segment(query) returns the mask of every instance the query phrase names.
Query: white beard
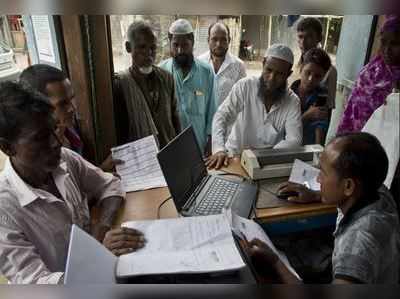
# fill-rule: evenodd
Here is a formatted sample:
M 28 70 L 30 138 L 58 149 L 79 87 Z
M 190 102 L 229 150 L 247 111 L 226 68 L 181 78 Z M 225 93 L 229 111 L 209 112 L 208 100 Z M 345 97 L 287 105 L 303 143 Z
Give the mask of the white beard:
M 153 71 L 153 67 L 151 66 L 147 67 L 140 67 L 139 70 L 142 74 L 147 75 L 148 75 Z

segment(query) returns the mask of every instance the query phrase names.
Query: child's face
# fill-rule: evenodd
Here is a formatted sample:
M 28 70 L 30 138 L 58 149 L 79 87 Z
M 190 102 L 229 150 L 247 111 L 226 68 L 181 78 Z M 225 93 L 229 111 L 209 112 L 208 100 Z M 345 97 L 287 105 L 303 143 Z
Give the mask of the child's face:
M 313 63 L 308 63 L 304 65 L 303 65 L 301 69 L 301 84 L 306 91 L 311 91 L 315 89 L 321 82 L 325 76 L 326 72 L 322 67 L 317 64 Z
M 336 160 L 339 155 L 339 151 L 335 147 L 335 143 L 330 143 L 325 149 L 320 158 L 320 172 L 318 177 L 318 181 L 321 185 L 321 199 L 323 203 L 330 204 L 335 204 L 337 205 L 341 203 L 346 199 L 345 192 L 345 183 L 343 179 L 339 177 L 335 168 L 334 169 L 334 164 Z

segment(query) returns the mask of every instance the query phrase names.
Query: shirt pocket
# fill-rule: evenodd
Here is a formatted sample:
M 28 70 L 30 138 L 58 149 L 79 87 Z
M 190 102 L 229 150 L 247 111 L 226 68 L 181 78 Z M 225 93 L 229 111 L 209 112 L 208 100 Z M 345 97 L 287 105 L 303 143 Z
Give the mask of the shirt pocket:
M 267 121 L 257 132 L 257 141 L 256 148 L 271 147 L 278 143 L 280 138 L 281 138 L 282 132 L 276 129 L 274 125 L 272 123 L 268 122 Z
M 186 107 L 186 111 L 188 115 L 192 116 L 203 117 L 206 113 L 206 98 L 204 92 L 199 90 L 195 90 L 187 99 L 188 99 Z

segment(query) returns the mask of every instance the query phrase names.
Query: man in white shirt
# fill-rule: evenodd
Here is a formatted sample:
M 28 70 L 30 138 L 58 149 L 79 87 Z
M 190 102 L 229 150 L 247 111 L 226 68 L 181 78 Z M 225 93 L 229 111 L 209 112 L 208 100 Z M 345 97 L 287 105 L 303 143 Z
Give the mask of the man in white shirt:
M 218 168 L 228 165 L 228 153 L 232 155 L 240 155 L 244 148 L 287 148 L 300 146 L 302 141 L 302 128 L 300 100 L 287 86 L 287 79 L 292 72 L 293 60 L 293 53 L 287 46 L 280 44 L 274 44 L 267 50 L 264 58 L 262 75 L 258 78 L 254 77 L 243 79 L 236 83 L 227 98 L 219 108 L 214 117 L 212 131 L 212 149 L 213 155 L 207 159 L 206 164 L 209 168 Z M 233 125 L 230 135 L 228 127 Z
M 197 58 L 209 64 L 210 64 L 215 74 L 216 83 L 217 105 L 218 106 L 225 100 L 235 83 L 241 79 L 246 77 L 246 70 L 243 61 L 229 53 L 229 45 L 231 40 L 229 27 L 223 23 L 217 22 L 210 25 L 208 31 L 208 37 L 209 51 L 208 51 Z

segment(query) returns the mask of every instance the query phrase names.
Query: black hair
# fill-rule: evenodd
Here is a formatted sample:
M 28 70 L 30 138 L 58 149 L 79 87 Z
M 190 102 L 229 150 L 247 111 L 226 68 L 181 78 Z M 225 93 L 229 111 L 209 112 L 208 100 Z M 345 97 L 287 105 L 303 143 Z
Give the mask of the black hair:
M 183 36 L 184 36 L 191 40 L 194 46 L 194 33 L 190 33 L 182 35 Z M 169 41 L 171 41 L 174 35 L 170 33 L 168 33 L 168 37 Z
M 19 83 L 7 81 L 0 84 L 0 138 L 3 138 L 11 142 L 15 140 L 19 135 L 21 128 L 31 120 L 33 116 L 38 115 L 46 117 L 51 115 L 53 112 L 53 108 L 47 97 L 40 93 Z
M 135 44 L 136 39 L 138 35 L 143 34 L 151 36 L 156 37 L 153 30 L 151 26 L 148 22 L 142 21 L 137 21 L 133 23 L 128 27 L 127 36 L 128 40 L 132 46 Z
M 385 150 L 378 139 L 374 135 L 364 132 L 360 132 L 356 133 L 347 133 L 339 135 L 332 141 L 337 143 L 340 148 L 340 153 L 334 163 L 334 167 L 340 178 L 354 178 L 359 180 L 361 184 L 363 197 L 376 194 L 378 189 L 381 187 L 386 178 L 389 165 L 388 158 Z
M 226 28 L 228 36 L 229 41 L 231 37 L 230 36 L 230 30 L 228 26 L 223 22 L 217 21 L 218 22 L 214 22 L 209 26 L 208 31 L 208 37 L 210 37 L 211 31 L 214 26 L 218 24 L 221 25 Z
M 323 30 L 321 22 L 316 18 L 310 17 L 306 17 L 308 18 L 305 18 L 300 21 L 299 22 L 297 26 L 297 31 L 309 31 L 311 30 L 315 32 L 318 36 L 321 41 L 322 37 L 322 34 Z
M 326 51 L 320 48 L 313 48 L 309 50 L 303 55 L 302 67 L 309 63 L 313 63 L 318 65 L 324 69 L 326 71 L 330 70 L 331 64 L 331 60 L 329 56 Z
M 47 84 L 55 82 L 61 82 L 68 79 L 67 75 L 59 69 L 45 64 L 37 64 L 31 66 L 27 68 L 21 73 L 19 81 L 22 84 L 28 86 L 37 91 L 47 95 L 46 88 Z

